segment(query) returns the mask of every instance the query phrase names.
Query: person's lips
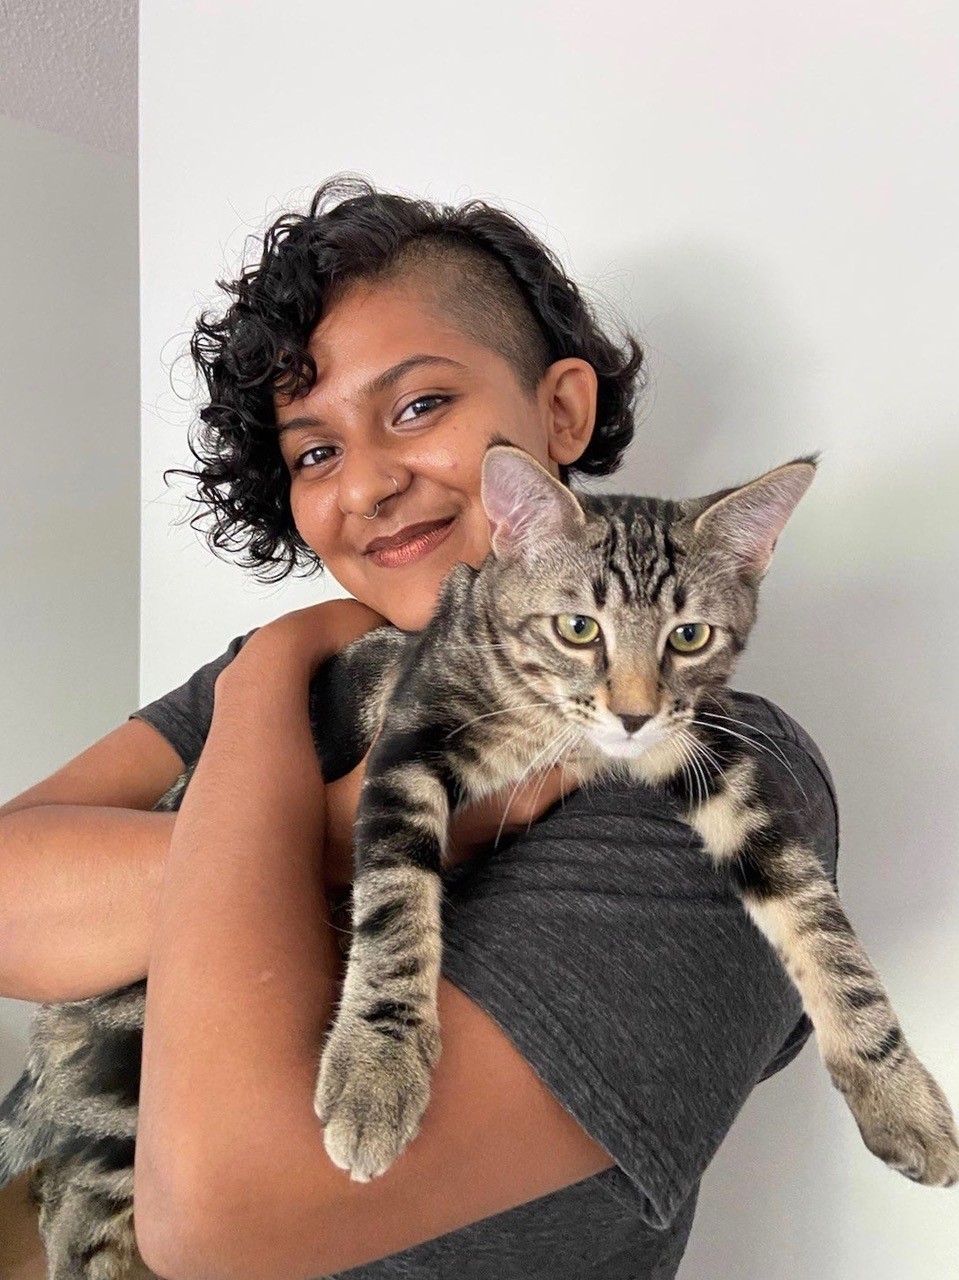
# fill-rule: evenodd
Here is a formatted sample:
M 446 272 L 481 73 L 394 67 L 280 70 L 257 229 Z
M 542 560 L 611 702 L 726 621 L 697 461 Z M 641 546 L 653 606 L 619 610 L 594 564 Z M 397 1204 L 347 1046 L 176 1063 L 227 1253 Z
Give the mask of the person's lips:
M 364 554 L 370 554 L 380 549 L 397 547 L 417 537 L 435 530 L 450 523 L 453 517 L 446 518 L 409 525 L 390 536 L 373 538 L 365 547 Z
M 455 516 L 444 520 L 434 521 L 408 526 L 395 535 L 374 539 L 369 545 L 366 553 L 371 561 L 380 568 L 393 568 L 410 564 L 426 556 L 447 539 L 456 522 Z

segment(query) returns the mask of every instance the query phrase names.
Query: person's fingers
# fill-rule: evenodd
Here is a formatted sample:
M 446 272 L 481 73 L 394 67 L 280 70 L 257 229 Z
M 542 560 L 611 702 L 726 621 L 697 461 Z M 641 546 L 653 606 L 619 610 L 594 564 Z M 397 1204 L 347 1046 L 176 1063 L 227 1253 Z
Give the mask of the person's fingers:
M 526 781 L 516 794 L 510 807 L 508 821 L 525 825 L 541 816 L 565 794 L 574 789 L 577 784 L 569 772 L 556 766 Z
M 454 815 L 451 822 L 451 844 L 462 849 L 483 846 L 505 833 L 522 831 L 549 809 L 563 795 L 574 789 L 575 782 L 571 774 L 556 767 L 534 776 L 518 787 L 514 784 L 475 804 L 467 806 Z

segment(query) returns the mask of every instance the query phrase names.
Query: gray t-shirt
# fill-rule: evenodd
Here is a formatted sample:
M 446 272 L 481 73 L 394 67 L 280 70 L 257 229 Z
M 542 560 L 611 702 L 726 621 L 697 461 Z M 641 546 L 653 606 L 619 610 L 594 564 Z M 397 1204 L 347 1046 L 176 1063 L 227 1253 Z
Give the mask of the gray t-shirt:
M 611 1170 L 371 1264 L 339 1273 L 340 1280 L 540 1280 L 670 1280 L 678 1269 L 690 1230 L 700 1178 L 753 1087 L 793 1059 L 811 1032 L 800 1002 L 773 952 L 664 797 L 639 784 L 585 785 L 556 805 L 526 832 L 500 844 L 496 852 L 445 875 L 443 975 L 493 1018 L 567 1111 L 616 1161 Z M 838 830 L 833 787 L 827 766 L 809 736 L 776 706 L 752 694 L 736 693 L 736 713 L 788 760 L 797 811 L 804 814 L 808 838 L 834 877 Z M 159 730 L 188 764 L 197 759 L 212 722 L 214 681 L 249 636 L 243 636 L 174 691 L 133 713 Z

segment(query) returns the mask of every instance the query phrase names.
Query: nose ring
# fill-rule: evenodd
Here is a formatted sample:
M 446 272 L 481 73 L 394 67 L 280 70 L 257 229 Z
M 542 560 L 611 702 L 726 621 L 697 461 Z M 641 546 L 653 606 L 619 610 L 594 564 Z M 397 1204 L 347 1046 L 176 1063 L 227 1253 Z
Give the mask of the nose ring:
M 368 519 L 374 519 L 378 514 L 378 510 L 381 500 L 375 503 L 372 515 L 364 515 L 363 518 Z M 394 477 L 390 475 L 390 478 L 393 482 L 395 487 L 394 491 L 394 495 L 388 495 L 393 497 L 398 491 L 398 483 Z

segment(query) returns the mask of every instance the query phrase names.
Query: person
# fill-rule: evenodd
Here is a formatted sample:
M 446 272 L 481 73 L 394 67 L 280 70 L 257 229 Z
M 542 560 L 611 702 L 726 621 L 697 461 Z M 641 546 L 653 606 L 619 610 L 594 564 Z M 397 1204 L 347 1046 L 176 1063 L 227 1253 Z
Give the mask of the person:
M 5 982 L 33 998 L 79 998 L 149 974 L 136 1163 L 136 1230 L 146 1264 L 168 1280 L 284 1277 L 673 1277 L 686 1247 L 702 1174 L 754 1085 L 791 1061 L 811 1032 L 799 1001 L 771 950 L 663 798 L 636 783 L 568 788 L 558 767 L 454 817 L 443 904 L 442 1053 L 420 1134 L 384 1177 L 358 1184 L 328 1159 L 312 1104 L 320 1053 L 342 976 L 342 911 L 351 876 L 351 834 L 366 761 L 338 780 L 324 780 L 315 749 L 319 716 L 310 681 L 326 658 L 375 625 L 414 631 L 428 624 L 444 576 L 460 559 L 479 566 L 491 545 L 480 495 L 480 460 L 493 438 L 521 445 L 563 482 L 613 474 L 632 438 L 644 357 L 635 339 L 612 340 L 553 255 L 518 220 L 482 200 L 451 207 L 382 192 L 344 175 L 322 184 L 305 213 L 282 214 L 264 234 L 260 259 L 223 286 L 233 300 L 222 317 L 200 316 L 190 348 L 209 392 L 192 444 L 199 517 L 214 552 L 235 554 L 264 581 L 326 569 L 353 598 L 298 609 L 234 639 L 221 655 L 0 812 L 3 856 L 22 859 L 42 840 L 51 856 L 29 874 L 33 929 L 23 923 L 3 960 Z M 808 734 L 772 702 L 737 693 L 737 715 L 781 759 L 824 865 L 834 874 L 838 822 L 829 770 Z M 196 767 L 178 815 L 147 812 L 187 764 Z M 39 935 L 69 896 L 62 937 Z

